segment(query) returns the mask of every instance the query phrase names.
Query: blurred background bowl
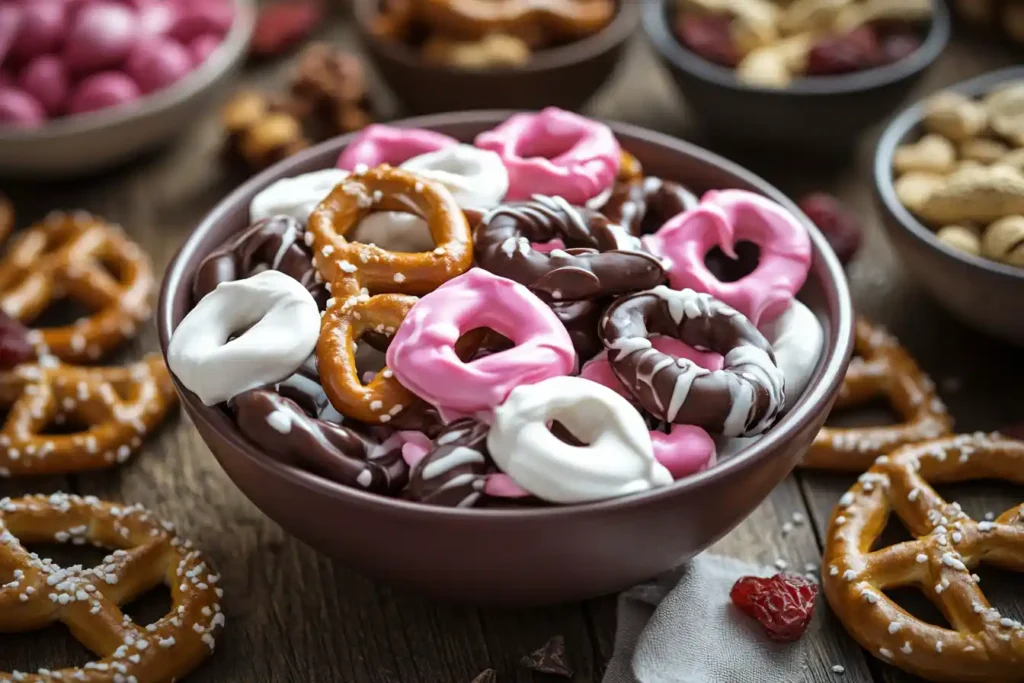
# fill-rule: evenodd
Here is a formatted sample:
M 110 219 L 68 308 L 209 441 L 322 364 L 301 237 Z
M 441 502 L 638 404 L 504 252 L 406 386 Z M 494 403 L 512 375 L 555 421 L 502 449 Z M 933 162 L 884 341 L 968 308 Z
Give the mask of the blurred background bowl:
M 625 124 L 610 124 L 622 145 L 639 159 L 648 174 L 681 182 L 699 194 L 711 188 L 743 188 L 764 194 L 792 211 L 809 228 L 814 260 L 800 299 L 817 315 L 825 332 L 825 348 L 808 388 L 776 426 L 762 440 L 704 472 L 651 492 L 590 504 L 511 509 L 462 509 L 427 506 L 346 487 L 279 462 L 245 439 L 224 410 L 206 405 L 174 379 L 184 405 L 200 434 L 234 483 L 267 515 L 308 545 L 367 575 L 429 595 L 481 603 L 520 605 L 563 602 L 615 592 L 676 566 L 712 545 L 748 516 L 793 469 L 825 421 L 843 379 L 852 351 L 853 310 L 844 272 L 822 235 L 780 191 L 746 170 L 707 151 L 674 138 Z M 192 306 L 192 279 L 204 256 L 249 224 L 249 204 L 254 195 L 278 179 L 334 166 L 340 150 L 354 138 L 350 135 L 321 144 L 284 161 L 246 183 L 221 202 L 197 227 L 167 268 L 156 320 L 164 353 L 172 332 Z M 513 112 L 468 112 L 407 119 L 395 125 L 430 129 L 467 141 L 507 119 Z
M 173 85 L 128 104 L 78 115 L 54 119 L 37 128 L 0 127 L 0 174 L 22 178 L 47 178 L 78 175 L 111 167 L 165 144 L 200 118 L 203 112 L 224 96 L 227 83 L 245 59 L 255 23 L 255 0 L 234 0 L 236 11 L 232 27 L 221 44 L 202 65 Z
M 636 0 L 620 0 L 615 19 L 599 33 L 563 46 L 537 51 L 524 66 L 475 70 L 428 63 L 413 48 L 382 41 L 370 31 L 380 0 L 352 0 L 358 34 L 372 64 L 408 113 L 419 114 L 480 109 L 540 109 L 549 105 L 577 111 L 602 88 L 620 63 L 627 43 L 638 27 L 643 3 Z
M 896 116 L 882 134 L 874 157 L 874 185 L 877 202 L 888 237 L 912 275 L 937 302 L 966 324 L 989 335 L 1017 345 L 1024 345 L 1024 269 L 1004 264 L 957 250 L 940 241 L 933 230 L 921 223 L 902 204 L 895 193 L 892 160 L 898 145 L 916 140 L 922 135 L 920 124 L 924 114 L 924 103 L 917 103 Z M 1008 81 L 1024 79 L 1024 67 L 1012 67 L 987 74 L 947 88 L 969 96 L 979 96 Z
M 843 75 L 800 78 L 784 89 L 765 88 L 746 84 L 738 80 L 733 69 L 715 64 L 698 55 L 681 43 L 672 28 L 676 2 L 672 0 L 650 0 L 644 3 L 643 22 L 644 29 L 660 60 L 667 68 L 690 109 L 707 131 L 730 147 L 749 147 L 801 156 L 824 156 L 852 151 L 860 135 L 892 114 L 908 96 L 911 90 L 941 54 L 950 37 L 950 13 L 943 0 L 935 0 L 932 19 L 921 47 L 910 56 L 892 64 Z

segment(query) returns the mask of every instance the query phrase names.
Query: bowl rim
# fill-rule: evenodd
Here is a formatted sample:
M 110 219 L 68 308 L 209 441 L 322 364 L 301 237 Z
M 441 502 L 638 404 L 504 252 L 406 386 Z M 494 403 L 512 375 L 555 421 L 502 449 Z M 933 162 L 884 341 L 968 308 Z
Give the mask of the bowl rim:
M 823 236 L 786 195 L 759 176 L 710 151 L 662 133 L 625 123 L 604 121 L 618 135 L 624 135 L 695 158 L 755 186 L 794 213 L 808 227 L 815 257 L 822 259 L 825 272 L 830 273 L 838 304 L 835 323 L 837 330 L 831 356 L 826 357 L 815 382 L 806 389 L 798 404 L 771 431 L 744 451 L 711 468 L 661 488 L 612 499 L 571 505 L 520 509 L 486 509 L 431 506 L 354 489 L 277 461 L 247 441 L 219 407 L 205 405 L 193 394 L 183 388 L 172 372 L 172 379 L 193 420 L 214 431 L 248 461 L 300 487 L 376 512 L 419 518 L 428 514 L 439 520 L 468 521 L 481 518 L 506 521 L 541 520 L 554 516 L 582 516 L 616 510 L 629 510 L 659 503 L 729 477 L 778 452 L 779 446 L 794 433 L 804 429 L 820 410 L 820 404 L 837 392 L 853 350 L 854 322 L 853 304 L 844 270 Z M 192 288 L 183 275 L 189 264 L 201 258 L 198 247 L 200 240 L 241 203 L 248 203 L 245 198 L 313 158 L 331 150 L 335 153 L 356 138 L 356 132 L 323 142 L 275 165 L 242 184 L 216 205 L 187 237 L 169 263 L 161 287 L 156 317 L 160 346 L 165 359 L 172 328 L 174 291 Z M 395 126 L 429 128 L 439 125 L 496 125 L 519 111 L 511 110 L 480 110 L 419 116 L 388 123 Z
M 78 136 L 114 127 L 151 116 L 191 99 L 214 84 L 220 75 L 231 68 L 246 52 L 255 28 L 256 18 L 256 0 L 233 0 L 235 7 L 235 17 L 229 30 L 222 42 L 209 56 L 204 63 L 177 82 L 168 87 L 143 96 L 137 101 L 81 114 L 61 117 L 35 128 L 0 127 L 0 144 L 11 143 L 29 143 Z
M 369 48 L 410 69 L 439 72 L 454 75 L 492 77 L 512 75 L 527 76 L 585 62 L 602 54 L 625 42 L 633 34 L 641 19 L 643 1 L 631 0 L 617 0 L 618 8 L 611 22 L 597 33 L 559 47 L 541 50 L 531 54 L 530 60 L 522 66 L 504 66 L 482 69 L 466 69 L 444 64 L 427 63 L 418 58 L 413 50 L 377 38 L 370 30 L 369 25 L 375 0 L 353 0 L 352 9 L 359 35 Z
M 954 249 L 939 240 L 935 231 L 921 223 L 899 200 L 895 192 L 892 162 L 897 147 L 921 125 L 928 97 L 925 97 L 895 115 L 884 129 L 876 146 L 873 167 L 873 177 L 876 193 L 885 209 L 907 233 L 947 257 L 994 274 L 1024 282 L 1024 268 L 1012 266 Z M 944 87 L 939 91 L 952 91 L 972 97 L 982 95 L 1009 81 L 1024 80 L 1024 66 L 1015 66 L 996 70 Z
M 933 12 L 929 31 L 921 46 L 908 57 L 887 65 L 842 75 L 805 77 L 796 80 L 785 88 L 773 88 L 743 83 L 735 75 L 735 70 L 709 61 L 684 46 L 671 31 L 666 13 L 671 0 L 652 0 L 646 3 L 643 14 L 643 26 L 656 51 L 675 68 L 716 85 L 738 91 L 783 96 L 800 96 L 817 97 L 855 93 L 885 87 L 906 79 L 930 67 L 941 54 L 950 39 L 952 24 L 950 10 L 942 0 L 932 0 Z

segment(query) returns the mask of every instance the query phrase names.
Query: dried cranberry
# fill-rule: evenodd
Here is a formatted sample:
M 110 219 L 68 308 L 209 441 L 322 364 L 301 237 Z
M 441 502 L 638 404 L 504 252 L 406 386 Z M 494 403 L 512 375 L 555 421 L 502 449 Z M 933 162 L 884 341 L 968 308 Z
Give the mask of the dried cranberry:
M 921 40 L 917 35 L 910 33 L 899 33 L 885 36 L 882 40 L 881 45 L 881 62 L 884 64 L 889 64 L 897 62 L 907 58 L 917 51 L 921 46 Z
M 811 193 L 797 200 L 799 207 L 824 235 L 842 264 L 846 264 L 852 259 L 860 247 L 863 229 L 861 222 L 849 209 L 836 198 L 826 193 Z
M 722 16 L 700 16 L 692 14 L 681 14 L 676 21 L 676 32 L 682 43 L 699 55 L 710 61 L 729 67 L 734 67 L 740 62 L 740 54 L 732 36 L 730 18 Z
M 257 57 L 275 57 L 283 54 L 300 44 L 311 34 L 322 17 L 322 8 L 319 0 L 281 0 L 261 6 L 250 48 L 251 54 Z
M 0 311 L 0 369 L 8 369 L 22 363 L 26 362 L 34 357 L 34 350 L 28 339 L 28 330 L 18 321 Z
M 810 75 L 834 75 L 863 70 L 878 65 L 882 59 L 881 46 L 876 32 L 871 26 L 863 26 L 845 35 L 824 37 L 812 46 L 808 59 L 807 72 Z
M 807 629 L 812 617 L 819 588 L 816 584 L 800 576 L 791 574 L 778 574 L 770 578 L 744 577 L 738 580 L 730 592 L 730 599 L 740 610 L 760 623 L 771 640 L 782 642 L 791 642 L 799 639 Z

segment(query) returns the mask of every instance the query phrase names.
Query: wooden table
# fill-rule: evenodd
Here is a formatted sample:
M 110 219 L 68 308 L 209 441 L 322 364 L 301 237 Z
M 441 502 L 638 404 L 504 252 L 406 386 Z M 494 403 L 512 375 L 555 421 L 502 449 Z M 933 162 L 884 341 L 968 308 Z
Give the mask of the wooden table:
M 240 682 L 463 683 L 492 666 L 502 683 L 550 680 L 520 668 L 518 660 L 554 635 L 564 635 L 577 683 L 599 682 L 613 646 L 616 600 L 612 597 L 537 611 L 504 612 L 434 603 L 393 591 L 328 561 L 291 538 L 250 504 L 224 475 L 186 418 L 178 417 L 145 447 L 143 455 L 119 470 L 86 476 L 0 481 L 0 496 L 61 490 L 144 504 L 172 521 L 211 556 L 222 573 L 228 623 L 225 639 L 213 658 L 187 680 L 197 682 Z M 853 161 L 837 169 L 806 169 L 786 157 L 749 160 L 754 169 L 791 194 L 820 189 L 835 192 L 857 209 L 869 226 L 868 243 L 849 271 L 859 311 L 885 324 L 907 345 L 937 382 L 962 431 L 991 430 L 1024 418 L 1020 387 L 1024 385 L 1024 358 L 1019 351 L 984 338 L 956 323 L 912 285 L 881 234 L 870 198 L 869 171 L 874 135 L 864 140 Z M 22 227 L 55 208 L 84 208 L 122 223 L 151 254 L 160 272 L 196 222 L 238 181 L 222 172 L 215 153 L 221 139 L 213 113 L 169 149 L 114 173 L 71 182 L 31 184 L 2 181 L 0 186 L 17 204 Z M 818 568 L 822 530 L 832 507 L 854 478 L 800 472 L 783 482 L 752 516 L 714 547 L 714 551 L 768 564 L 784 562 L 801 571 Z M 595 101 L 590 112 L 701 141 L 672 86 L 639 39 L 615 82 Z M 822 602 L 811 631 L 807 681 L 908 681 L 913 679 L 863 654 Z M 0 637 L 0 670 L 51 668 L 84 663 L 90 656 L 61 627 L 37 633 Z M 922 93 L 1014 61 L 1018 56 L 1000 48 L 975 43 L 953 45 L 920 89 Z M 953 492 L 971 515 L 1002 511 L 1020 500 L 1020 492 L 991 485 L 956 488 Z M 982 571 L 986 593 L 1005 614 L 1024 619 L 1024 595 L 1012 596 L 1007 578 Z M 129 612 L 139 619 L 158 616 L 167 603 L 167 594 L 145 599 Z M 279 80 L 288 63 L 247 72 L 250 85 Z M 338 18 L 321 35 L 349 45 L 350 30 Z M 151 325 L 130 353 L 158 347 Z M 77 555 L 74 562 L 89 562 L 99 555 Z M 66 562 L 66 551 L 54 550 L 50 556 Z M 831 670 L 837 663 L 846 668 L 842 677 Z

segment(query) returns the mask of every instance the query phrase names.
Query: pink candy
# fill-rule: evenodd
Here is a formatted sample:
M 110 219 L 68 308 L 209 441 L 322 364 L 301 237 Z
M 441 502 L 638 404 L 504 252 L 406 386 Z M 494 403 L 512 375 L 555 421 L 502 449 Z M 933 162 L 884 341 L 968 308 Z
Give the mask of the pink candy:
M 24 91 L 12 86 L 0 86 L 0 125 L 8 125 L 22 127 L 34 127 L 42 124 L 45 119 L 45 111 L 40 103 Z
M 571 204 L 580 205 L 611 187 L 619 169 L 621 149 L 612 131 L 605 124 L 550 106 L 537 114 L 516 114 L 497 127 L 476 137 L 476 147 L 498 153 L 508 169 L 510 184 L 506 200 L 528 199 L 536 194 L 561 196 Z
M 453 138 L 429 130 L 400 128 L 377 124 L 373 124 L 363 129 L 342 152 L 337 163 L 337 169 L 353 170 L 358 166 L 374 167 L 383 164 L 398 165 L 414 157 L 439 150 L 459 142 Z
M 158 36 L 148 38 L 137 45 L 126 62 L 125 71 L 138 85 L 142 93 L 150 93 L 168 86 L 186 75 L 192 69 L 192 56 L 185 47 L 173 40 Z
M 85 6 L 78 11 L 73 20 L 64 46 L 64 58 L 71 72 L 81 73 L 116 67 L 125 59 L 139 38 L 140 30 L 136 13 L 129 8 L 115 2 L 104 2 Z
M 187 43 L 198 36 L 205 34 L 225 35 L 231 27 L 234 17 L 234 9 L 231 0 L 177 0 L 178 15 L 171 29 L 171 35 L 182 43 Z
M 677 290 L 688 289 L 708 293 L 743 313 L 756 325 L 775 319 L 787 309 L 806 280 L 811 261 L 810 239 L 807 230 L 792 214 L 776 203 L 762 196 L 741 189 L 706 192 L 697 208 L 670 219 L 657 233 L 643 238 L 649 250 L 667 260 L 670 285 Z M 716 244 L 729 256 L 735 258 L 734 247 L 738 241 L 752 241 L 760 247 L 759 264 L 753 272 L 735 282 L 722 282 L 706 268 L 705 257 Z
M 214 34 L 205 34 L 197 37 L 188 44 L 188 49 L 192 58 L 193 67 L 197 67 L 205 63 L 210 56 L 220 45 L 222 41 L 220 37 Z
M 84 113 L 122 104 L 135 100 L 140 96 L 139 88 L 128 76 L 119 72 L 100 72 L 87 77 L 79 83 L 72 94 L 69 102 L 68 111 L 73 114 Z
M 401 384 L 437 407 L 445 422 L 467 416 L 488 421 L 495 406 L 501 404 L 515 387 L 571 373 L 575 365 L 575 353 L 569 334 L 550 308 L 523 286 L 474 267 L 423 297 L 415 304 L 394 336 L 387 352 L 387 364 Z M 464 363 L 455 352 L 454 345 L 463 334 L 477 328 L 489 328 L 513 341 L 514 347 Z
M 26 60 L 49 52 L 57 47 L 67 31 L 67 18 L 63 0 L 32 0 L 21 7 L 22 14 L 17 36 L 10 53 L 12 57 Z
M 64 62 L 59 58 L 53 55 L 42 55 L 34 59 L 25 66 L 21 73 L 19 82 L 22 89 L 33 96 L 45 109 L 50 116 L 60 115 L 70 89 L 69 78 Z
M 402 457 L 412 470 L 429 451 L 434 444 L 423 432 L 409 431 L 398 431 L 381 444 L 380 449 L 383 451 L 393 444 L 402 443 Z M 505 473 L 495 473 L 487 476 L 484 486 L 484 493 L 492 497 L 511 498 L 523 498 L 531 495 L 520 487 Z

